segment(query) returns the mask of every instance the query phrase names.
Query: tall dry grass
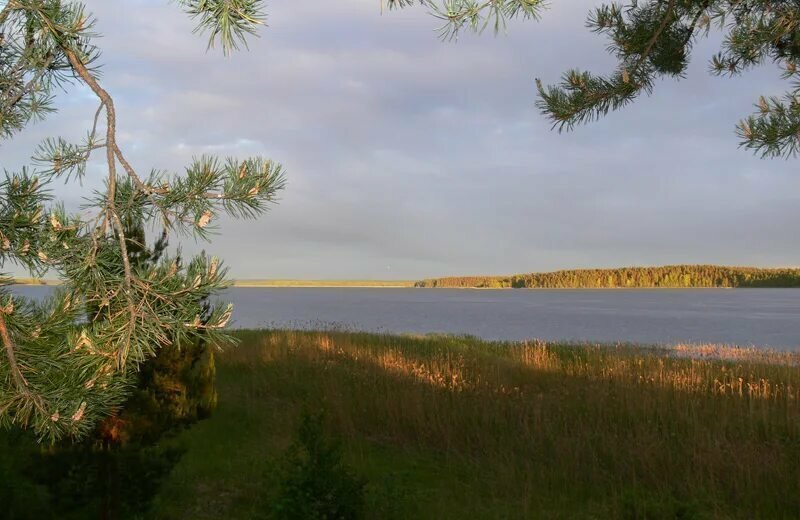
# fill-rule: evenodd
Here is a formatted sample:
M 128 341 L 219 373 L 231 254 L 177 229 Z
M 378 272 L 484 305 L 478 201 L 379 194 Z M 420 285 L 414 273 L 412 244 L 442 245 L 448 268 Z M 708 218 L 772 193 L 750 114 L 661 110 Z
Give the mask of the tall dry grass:
M 469 338 L 392 336 L 343 332 L 241 331 L 242 345 L 225 353 L 220 360 L 221 408 L 236 402 L 244 415 L 270 413 L 271 421 L 285 421 L 306 406 L 325 408 L 332 429 L 344 438 L 352 464 L 374 474 L 398 472 L 417 518 L 458 518 L 468 515 L 485 518 L 800 518 L 800 378 L 798 354 L 747 352 L 721 348 L 712 356 L 709 348 L 684 348 L 669 351 L 628 346 L 559 345 L 542 342 L 488 343 Z

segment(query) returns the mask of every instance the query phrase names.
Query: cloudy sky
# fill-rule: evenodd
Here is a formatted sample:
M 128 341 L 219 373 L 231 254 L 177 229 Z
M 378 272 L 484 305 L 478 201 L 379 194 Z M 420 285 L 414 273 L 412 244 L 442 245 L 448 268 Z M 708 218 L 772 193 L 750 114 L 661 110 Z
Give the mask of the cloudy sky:
M 799 265 L 800 175 L 797 161 L 761 160 L 738 148 L 733 126 L 760 95 L 783 92 L 778 70 L 768 67 L 734 80 L 709 76 L 706 69 L 717 39 L 697 45 L 687 80 L 661 82 L 653 95 L 602 121 L 566 134 L 554 133 L 535 107 L 534 77 L 554 83 L 565 68 L 577 67 L 603 73 L 612 66 L 603 39 L 584 29 L 585 14 L 597 1 L 555 0 L 540 22 L 513 22 L 505 35 L 464 36 L 456 43 L 441 43 L 436 36 L 437 21 L 419 9 L 381 14 L 379 0 L 337 0 L 333 3 L 274 0 L 268 4 L 269 25 L 246 51 L 225 59 L 219 51 L 205 52 L 205 39 L 192 33 L 193 24 L 174 3 L 163 0 L 86 0 L 103 35 L 104 85 L 116 99 L 120 141 L 137 170 L 180 169 L 195 155 L 210 153 L 226 156 L 266 155 L 285 165 L 289 183 L 278 206 L 259 221 L 224 221 L 212 244 L 183 244 L 191 252 L 202 248 L 225 259 L 235 278 L 351 278 L 406 279 L 443 275 L 509 273 L 580 267 L 693 263 L 781 266 Z M 77 140 L 86 132 L 97 104 L 88 91 L 78 89 L 63 97 L 62 111 L 45 122 L 32 126 L 0 150 L 0 168 L 15 169 L 26 163 L 37 142 L 53 134 Z M 59 193 L 75 204 L 91 182 Z M 101 164 L 93 170 L 99 180 Z

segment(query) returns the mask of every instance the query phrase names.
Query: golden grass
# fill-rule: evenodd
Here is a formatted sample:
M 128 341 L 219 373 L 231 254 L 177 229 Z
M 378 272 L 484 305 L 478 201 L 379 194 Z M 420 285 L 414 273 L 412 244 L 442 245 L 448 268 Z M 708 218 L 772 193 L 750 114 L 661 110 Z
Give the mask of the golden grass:
M 236 496 L 214 513 L 216 518 L 245 518 L 275 483 L 254 468 L 268 467 L 289 440 L 299 411 L 308 407 L 326 409 L 330 430 L 342 437 L 349 463 L 370 479 L 374 497 L 386 496 L 384 480 L 391 475 L 390 494 L 400 488 L 401 496 L 392 502 L 401 518 L 800 518 L 800 354 L 685 346 L 669 350 L 625 346 L 563 345 L 544 342 L 490 343 L 470 338 L 391 336 L 344 332 L 242 331 L 242 343 L 220 357 L 220 411 L 190 434 L 193 446 L 167 493 L 199 480 L 209 489 L 236 489 Z M 383 498 L 369 501 L 370 518 L 391 518 Z M 204 499 L 192 493 L 180 507 Z M 208 449 L 225 458 L 216 464 Z

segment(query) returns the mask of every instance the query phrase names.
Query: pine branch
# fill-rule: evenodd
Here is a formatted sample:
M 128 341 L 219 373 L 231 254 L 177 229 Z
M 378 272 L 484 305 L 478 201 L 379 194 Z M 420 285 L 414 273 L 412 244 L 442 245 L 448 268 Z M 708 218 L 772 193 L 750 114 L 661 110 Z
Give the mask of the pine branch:
M 121 154 L 116 143 L 116 115 L 113 100 L 107 91 L 103 89 L 77 56 L 73 50 L 64 48 L 64 50 L 75 71 L 90 88 L 100 100 L 105 109 L 106 115 L 106 159 L 108 170 L 108 192 L 106 201 L 107 211 L 118 238 L 124 272 L 124 292 L 128 305 L 130 317 L 126 334 L 126 341 L 118 353 L 117 361 L 119 369 L 124 369 L 130 343 L 130 337 L 134 333 L 136 324 L 135 319 L 136 314 L 135 305 L 131 293 L 133 275 L 129 259 L 124 228 L 115 205 L 117 175 L 116 170 L 116 155 Z M 132 169 L 128 173 L 138 179 Z
M 10 300 L 6 308 L 0 308 L 0 339 L 4 345 L 6 356 L 12 375 L 15 384 L 21 400 L 25 403 L 31 403 L 39 413 L 47 415 L 48 413 L 41 396 L 30 390 L 28 382 L 24 376 L 18 363 L 15 351 L 16 347 L 9 333 L 5 318 L 5 314 L 13 312 L 13 301 Z M 7 310 L 10 306 L 11 310 Z
M 49 69 L 54 60 L 52 55 L 29 81 L 15 94 L 8 92 L 6 97 L 0 105 L 0 112 L 6 112 L 14 108 L 24 97 L 33 93 L 35 89 Z
M 19 367 L 16 357 L 15 350 L 15 346 L 9 334 L 4 315 L 8 312 L 4 309 L 0 309 L 0 339 L 2 339 L 10 369 L 16 385 L 20 392 L 27 392 L 28 383 L 25 379 Z
M 238 49 L 240 45 L 247 45 L 246 37 L 256 35 L 257 29 L 265 23 L 262 0 L 177 0 L 191 17 L 197 19 L 198 24 L 194 32 L 209 32 L 208 48 L 212 49 L 219 40 L 225 56 Z
M 259 158 L 222 164 L 213 159 L 195 161 L 183 177 L 169 177 L 155 172 L 145 179 L 138 175 L 116 140 L 117 121 L 113 96 L 103 88 L 92 65 L 97 56 L 88 30 L 94 23 L 83 15 L 82 5 L 51 0 L 14 0 L 20 8 L 4 12 L 2 21 L 12 28 L 2 32 L 12 45 L 0 45 L 0 108 L 21 89 L 27 92 L 11 111 L 2 113 L 2 129 L 5 136 L 27 124 L 41 100 L 60 80 L 84 82 L 100 101 L 85 141 L 74 146 L 59 138 L 44 141 L 37 150 L 35 160 L 45 181 L 41 182 L 24 169 L 0 183 L 0 268 L 9 260 L 35 273 L 49 268 L 64 280 L 63 289 L 42 308 L 22 299 L 13 315 L 3 316 L 5 356 L 0 361 L 0 426 L 18 424 L 32 428 L 43 441 L 85 434 L 97 420 L 108 414 L 124 399 L 129 374 L 161 348 L 175 348 L 202 335 L 212 344 L 227 340 L 222 330 L 231 317 L 231 307 L 219 306 L 206 313 L 202 302 L 226 284 L 219 260 L 197 257 L 184 267 L 180 262 L 134 265 L 137 238 L 127 236 L 126 223 L 134 219 L 144 223 L 160 214 L 165 226 L 188 227 L 204 238 L 216 211 L 224 210 L 238 217 L 254 216 L 266 210 L 284 184 L 281 166 Z M 105 148 L 106 188 L 91 199 L 85 208 L 97 211 L 92 215 L 68 215 L 60 205 L 47 209 L 48 195 L 41 186 L 59 177 L 83 176 L 92 151 Z M 104 141 L 97 138 L 103 112 Z M 52 59 L 41 59 L 45 50 Z
M 6 4 L 0 12 L 0 25 L 6 22 L 13 9 L 17 9 L 19 8 L 13 0 L 8 0 Z
M 635 69 L 638 69 L 650 55 L 656 43 L 674 17 L 674 12 L 676 0 L 669 0 L 663 17 L 658 27 L 648 42 L 647 45 L 634 66 Z
M 642 92 L 651 93 L 656 77 L 667 75 L 680 76 L 688 63 L 686 58 L 700 20 L 711 5 L 711 0 L 706 0 L 694 10 L 689 5 L 679 16 L 677 0 L 669 0 L 663 10 L 658 8 L 661 2 L 643 5 L 634 4 L 627 11 L 627 22 L 621 7 L 614 5 L 600 7 L 589 25 L 599 32 L 609 32 L 613 41 L 611 49 L 620 60 L 617 70 L 609 77 L 599 77 L 576 71 L 567 72 L 559 85 L 544 87 L 538 78 L 536 83 L 540 98 L 537 105 L 559 131 L 571 129 L 577 124 L 595 120 L 630 103 Z M 681 18 L 690 16 L 688 24 L 681 24 Z M 652 16 L 657 18 L 656 25 L 651 25 Z

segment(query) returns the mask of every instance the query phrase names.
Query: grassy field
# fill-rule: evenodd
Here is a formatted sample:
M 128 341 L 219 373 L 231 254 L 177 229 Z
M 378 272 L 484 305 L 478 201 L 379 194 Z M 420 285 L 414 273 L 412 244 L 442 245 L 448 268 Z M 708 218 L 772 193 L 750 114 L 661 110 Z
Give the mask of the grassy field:
M 366 504 L 370 518 L 800 518 L 800 355 L 711 348 L 684 348 L 670 352 L 632 347 L 565 346 L 541 343 L 495 344 L 467 338 L 391 336 L 354 333 L 240 331 L 241 344 L 218 358 L 219 408 L 212 417 L 180 435 L 188 450 L 157 498 L 154 517 L 168 519 L 258 518 L 276 492 L 278 468 L 303 410 L 325 410 L 327 434 L 342 439 L 346 463 L 368 480 Z

